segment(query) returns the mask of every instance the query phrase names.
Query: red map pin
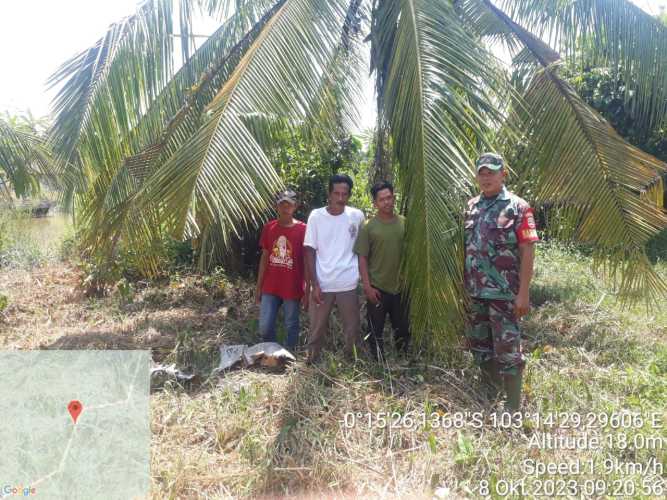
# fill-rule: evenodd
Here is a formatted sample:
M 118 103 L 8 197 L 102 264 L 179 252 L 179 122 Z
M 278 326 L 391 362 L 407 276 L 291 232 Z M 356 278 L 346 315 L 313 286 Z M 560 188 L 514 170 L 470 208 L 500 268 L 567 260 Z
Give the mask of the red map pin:
M 75 424 L 83 408 L 81 403 L 80 402 L 76 400 L 71 400 L 68 405 L 67 408 L 74 422 Z

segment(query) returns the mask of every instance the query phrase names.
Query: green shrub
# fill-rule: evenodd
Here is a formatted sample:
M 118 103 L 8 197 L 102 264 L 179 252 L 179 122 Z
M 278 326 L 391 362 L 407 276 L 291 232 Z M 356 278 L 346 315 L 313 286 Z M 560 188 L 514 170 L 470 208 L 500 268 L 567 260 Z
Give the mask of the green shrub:
M 76 257 L 80 252 L 77 241 L 78 239 L 75 233 L 73 232 L 62 239 L 58 252 L 60 261 L 67 261 L 72 259 Z
M 661 232 L 650 240 L 648 242 L 646 247 L 647 253 L 651 261 L 655 263 L 659 261 L 663 261 L 667 262 L 667 229 Z
M 180 241 L 168 237 L 165 242 L 164 251 L 165 249 L 165 255 L 169 268 L 173 269 L 176 268 L 190 267 L 193 263 L 193 256 L 194 254 L 191 240 Z
M 128 304 L 133 302 L 135 294 L 135 289 L 133 285 L 125 278 L 121 278 L 114 286 L 114 293 L 116 298 L 120 304 Z

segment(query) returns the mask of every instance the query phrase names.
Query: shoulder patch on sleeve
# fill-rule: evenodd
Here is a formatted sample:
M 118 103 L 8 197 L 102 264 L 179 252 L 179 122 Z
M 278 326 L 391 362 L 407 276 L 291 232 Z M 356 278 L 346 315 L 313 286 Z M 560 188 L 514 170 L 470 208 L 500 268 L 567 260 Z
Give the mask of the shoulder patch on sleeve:
M 534 215 L 532 208 L 528 207 L 523 210 L 521 225 L 517 229 L 517 235 L 519 243 L 534 242 L 539 241 L 536 229 L 536 225 Z

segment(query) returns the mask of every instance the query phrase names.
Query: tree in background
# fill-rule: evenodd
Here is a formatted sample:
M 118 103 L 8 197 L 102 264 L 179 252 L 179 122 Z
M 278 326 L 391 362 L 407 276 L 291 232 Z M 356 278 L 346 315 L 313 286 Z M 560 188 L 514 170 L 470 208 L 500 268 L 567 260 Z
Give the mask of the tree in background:
M 305 222 L 311 210 L 325 205 L 328 193 L 328 181 L 330 176 L 336 173 L 346 173 L 352 177 L 355 185 L 350 204 L 369 213 L 372 207 L 368 184 L 368 154 L 364 149 L 360 139 L 352 135 L 343 136 L 322 142 L 316 140 L 300 127 L 285 127 L 273 131 L 271 141 L 265 145 L 264 149 L 272 165 L 286 186 L 295 191 L 299 202 L 295 217 Z M 260 256 L 259 245 L 260 228 L 251 226 L 231 241 L 230 245 L 219 259 L 227 272 L 247 276 L 256 271 Z M 259 220 L 266 220 L 276 217 L 273 204 Z
M 50 183 L 54 187 L 55 178 L 51 155 L 46 140 L 46 130 L 48 125 L 45 119 L 36 119 L 31 113 L 23 114 L 11 114 L 7 112 L 0 114 L 0 198 L 8 205 L 13 206 L 15 198 L 34 196 L 40 193 L 41 183 Z
M 585 58 L 586 50 L 581 48 L 581 57 L 571 62 L 566 72 L 567 78 L 581 97 L 611 124 L 615 131 L 631 144 L 662 161 L 667 161 L 667 122 L 654 122 L 651 127 L 646 120 L 638 120 L 636 110 L 638 104 L 634 90 L 638 82 L 627 83 L 623 80 L 622 67 L 599 66 L 595 67 L 588 66 L 593 60 Z M 658 258 L 667 259 L 667 230 L 663 230 L 647 242 L 649 256 L 654 260 Z M 663 209 L 667 206 L 667 192 L 663 188 L 667 179 L 667 173 L 663 173 L 661 183 L 656 179 L 656 184 L 647 187 L 647 196 Z M 663 12 L 657 17 L 664 26 L 667 26 L 667 13 Z
M 65 200 L 75 207 L 88 249 L 110 256 L 120 241 L 135 249 L 146 274 L 158 272 L 154 251 L 165 235 L 196 240 L 202 268 L 236 236 L 258 223 L 284 181 L 269 158 L 277 127 L 299 128 L 321 143 L 346 136 L 358 119 L 356 110 L 367 49 L 378 98 L 378 123 L 374 167 L 386 172 L 391 159 L 408 219 L 402 269 L 409 289 L 416 336 L 447 347 L 462 328 L 465 308 L 462 280 L 463 247 L 460 215 L 464 200 L 474 191 L 473 160 L 482 150 L 505 149 L 534 201 L 566 205 L 574 222 L 573 237 L 594 247 L 596 256 L 618 280 L 621 297 L 658 299 L 665 296 L 665 287 L 645 256 L 645 242 L 667 224 L 667 217 L 644 196 L 665 165 L 628 143 L 580 97 L 564 77 L 560 49 L 566 59 L 574 57 L 579 39 L 587 41 L 585 59 L 617 68 L 633 88 L 633 118 L 649 127 L 664 120 L 667 109 L 667 29 L 628 1 L 617 0 L 367 0 L 181 0 L 176 10 L 170 0 L 147 0 L 139 6 L 136 14 L 113 25 L 96 44 L 70 59 L 52 76 L 52 85 L 63 84 L 54 103 L 55 121 L 50 137 L 60 160 L 67 165 Z M 196 51 L 192 44 L 193 9 L 201 9 L 221 20 L 220 28 Z M 519 85 L 513 85 L 507 68 L 489 52 L 489 43 L 504 43 L 524 72 Z M 173 40 L 175 19 L 179 20 L 181 52 L 186 64 L 173 72 Z

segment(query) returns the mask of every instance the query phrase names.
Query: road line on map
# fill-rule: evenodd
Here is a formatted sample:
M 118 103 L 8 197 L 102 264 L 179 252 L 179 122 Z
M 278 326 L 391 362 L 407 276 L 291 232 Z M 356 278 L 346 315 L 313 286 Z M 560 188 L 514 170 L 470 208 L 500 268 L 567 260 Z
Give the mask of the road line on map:
M 53 471 L 45 476 L 29 484 L 36 486 L 53 476 L 61 473 L 64 467 L 64 463 L 69 453 L 70 448 L 73 440 L 76 433 L 76 426 L 74 426 L 69 440 L 68 441 L 65 451 L 57 469 Z
M 64 468 L 64 464 L 69 452 L 73 440 L 76 433 L 77 426 L 75 424 L 67 444 L 65 451 L 57 469 L 37 480 L 29 484 L 36 486 L 57 474 L 61 473 Z M 123 403 L 127 404 L 131 398 L 134 387 L 134 382 L 138 375 L 141 363 L 137 361 L 137 369 L 128 390 L 127 399 L 113 403 L 109 403 L 88 408 L 85 409 L 87 411 L 118 405 Z

